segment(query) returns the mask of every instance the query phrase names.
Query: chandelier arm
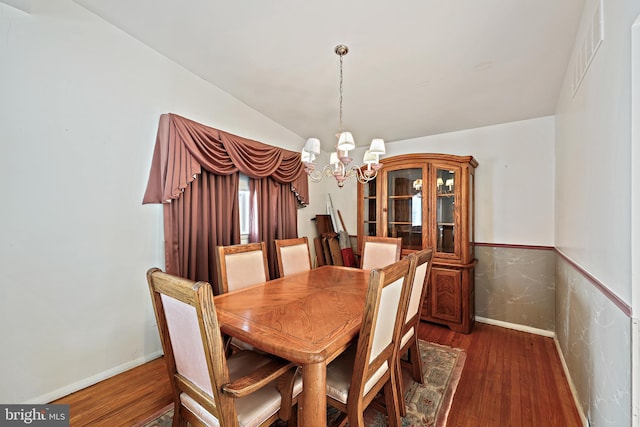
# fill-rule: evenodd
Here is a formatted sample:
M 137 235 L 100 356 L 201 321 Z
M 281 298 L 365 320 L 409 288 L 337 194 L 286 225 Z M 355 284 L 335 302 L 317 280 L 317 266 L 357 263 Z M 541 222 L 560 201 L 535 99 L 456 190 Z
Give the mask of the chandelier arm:
M 378 169 L 379 168 L 375 168 L 368 171 L 368 174 L 366 169 L 364 172 L 360 167 L 351 165 L 348 169 L 345 174 L 346 177 L 352 177 L 356 178 L 358 182 L 362 184 L 367 183 L 371 181 L 377 177 Z
M 316 170 L 318 169 L 308 171 L 307 174 L 312 181 L 317 183 L 321 181 L 324 177 L 332 177 L 334 176 L 333 169 L 331 165 L 325 165 L 323 169 L 321 170 Z
M 313 182 L 320 182 L 326 177 L 331 177 L 335 178 L 339 186 L 342 187 L 347 179 L 351 178 L 355 178 L 359 183 L 364 184 L 369 182 L 376 178 L 378 173 L 379 167 L 375 167 L 369 170 L 365 169 L 364 172 L 360 167 L 353 165 L 346 167 L 344 165 L 337 168 L 331 165 L 326 165 L 323 169 L 319 170 L 314 169 L 306 171 L 308 176 Z

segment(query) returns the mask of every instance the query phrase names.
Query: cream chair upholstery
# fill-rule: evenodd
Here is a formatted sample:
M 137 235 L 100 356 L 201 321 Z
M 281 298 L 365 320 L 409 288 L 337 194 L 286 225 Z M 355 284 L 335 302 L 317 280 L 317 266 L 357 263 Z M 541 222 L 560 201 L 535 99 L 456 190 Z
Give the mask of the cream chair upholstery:
M 369 236 L 364 236 L 361 268 L 367 270 L 383 267 L 399 260 L 401 252 L 402 242 L 401 238 Z
M 279 273 L 279 277 L 283 277 L 301 272 L 310 270 L 312 268 L 310 251 L 309 247 L 308 238 L 306 237 L 275 240 L 276 255 L 278 264 Z
M 215 308 L 212 289 L 209 283 L 191 281 L 164 273 L 156 267 L 146 272 L 154 310 L 173 390 L 174 404 L 174 426 L 186 426 L 187 421 L 193 426 L 268 426 L 279 418 L 296 422 L 291 409 L 302 389 L 301 377 L 296 374 L 297 369 L 289 362 L 250 351 L 240 351 L 227 358 L 224 351 Z
M 244 288 L 253 285 L 265 282 L 269 280 L 269 271 L 267 259 L 266 244 L 263 242 L 238 245 L 226 246 L 219 246 L 217 259 L 218 267 L 218 271 L 219 293 L 224 293 Z
M 406 408 L 404 404 L 404 388 L 401 367 L 404 365 L 410 368 L 412 377 L 416 382 L 423 383 L 423 370 L 419 347 L 417 330 L 420 323 L 421 311 L 425 294 L 428 288 L 428 282 L 431 270 L 432 250 L 430 247 L 417 252 L 409 254 L 409 258 L 415 258 L 415 272 L 412 279 L 410 297 L 407 306 L 406 314 L 400 335 L 400 341 L 398 355 L 398 362 L 397 366 L 398 372 L 398 393 L 401 403 L 400 407 L 402 416 L 406 416 Z M 408 357 L 406 361 L 401 358 L 408 352 Z
M 339 426 L 347 416 L 350 427 L 364 426 L 363 413 L 379 392 L 383 390 L 389 426 L 397 426 L 401 425 L 400 414 L 400 406 L 397 393 L 397 355 L 400 333 L 409 297 L 410 285 L 415 266 L 415 258 L 402 260 L 379 269 L 372 270 L 367 294 L 362 323 L 357 343 L 330 363 L 327 368 L 327 403 L 343 413 L 336 421 Z

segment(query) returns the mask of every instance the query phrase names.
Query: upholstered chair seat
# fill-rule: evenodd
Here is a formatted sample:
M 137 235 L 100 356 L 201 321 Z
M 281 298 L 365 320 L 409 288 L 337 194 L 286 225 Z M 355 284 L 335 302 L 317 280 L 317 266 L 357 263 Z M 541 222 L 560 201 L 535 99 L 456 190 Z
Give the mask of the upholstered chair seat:
M 269 419 L 280 410 L 282 397 L 278 387 L 278 380 L 274 380 L 257 391 L 247 396 L 235 399 L 235 403 L 239 427 L 251 427 L 258 426 L 265 420 Z M 264 355 L 250 351 L 241 351 L 235 353 L 227 359 L 229 375 L 231 382 L 245 376 L 269 363 L 271 359 Z M 217 426 L 219 422 L 215 417 L 186 393 L 181 393 L 180 398 L 183 405 L 196 414 L 208 425 Z M 301 375 L 297 375 L 294 382 L 293 391 L 293 396 L 298 396 L 302 389 Z
M 356 353 L 356 345 L 352 346 L 327 366 L 327 396 L 332 399 L 347 404 L 348 395 L 351 383 Z M 365 384 L 363 393 L 367 394 L 376 383 L 389 369 L 388 363 L 384 362 Z

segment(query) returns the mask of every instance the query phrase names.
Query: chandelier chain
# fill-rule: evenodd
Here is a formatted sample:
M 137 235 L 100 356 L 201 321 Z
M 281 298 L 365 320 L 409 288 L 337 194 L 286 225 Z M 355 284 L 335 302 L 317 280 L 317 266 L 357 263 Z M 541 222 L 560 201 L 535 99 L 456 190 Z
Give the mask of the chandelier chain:
M 342 131 L 343 129 L 343 123 L 342 119 L 343 113 L 343 106 L 342 108 L 343 102 L 343 55 L 341 54 L 339 55 L 340 59 L 340 69 L 339 92 L 339 130 Z

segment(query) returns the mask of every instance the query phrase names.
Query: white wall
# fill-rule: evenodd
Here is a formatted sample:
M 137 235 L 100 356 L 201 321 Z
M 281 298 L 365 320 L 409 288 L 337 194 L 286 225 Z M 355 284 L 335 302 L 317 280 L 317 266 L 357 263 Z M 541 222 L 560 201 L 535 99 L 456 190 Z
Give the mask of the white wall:
M 556 246 L 626 302 L 631 303 L 630 274 L 630 194 L 631 171 L 630 167 L 631 145 L 631 62 L 630 29 L 640 7 L 640 2 L 632 0 L 604 1 L 605 37 L 578 91 L 572 97 L 570 69 L 567 74 L 558 104 L 556 120 Z M 590 0 L 585 3 L 585 14 L 579 34 L 584 32 L 599 1 Z M 579 49 L 582 40 L 579 35 L 576 44 Z
M 0 403 L 47 402 L 151 358 L 161 351 L 145 278 L 147 268 L 164 265 L 161 206 L 142 204 L 160 114 L 170 112 L 253 139 L 297 150 L 305 141 L 68 0 L 34 0 L 31 15 L 0 3 L 0 121 L 2 153 L 0 157 L 0 181 L 4 183 L 0 228 L 0 264 L 2 292 L 0 299 Z
M 632 204 L 631 225 L 632 243 L 631 254 L 632 264 L 631 268 L 632 308 L 633 317 L 632 322 L 632 365 L 633 383 L 632 396 L 640 396 L 640 262 L 632 260 L 640 260 L 640 15 L 637 15 L 632 30 L 632 117 L 632 161 L 631 165 L 632 177 L 631 192 Z M 634 426 L 640 426 L 640 399 L 636 398 L 633 402 L 633 416 Z
M 631 92 L 631 28 L 640 11 L 640 3 L 636 0 L 601 1 L 587 0 L 571 63 L 566 75 L 557 107 L 556 122 L 556 190 L 555 239 L 557 248 L 630 307 L 632 294 L 631 263 L 639 261 L 631 258 Z M 631 396 L 631 318 L 589 280 L 585 280 L 574 268 L 564 268 L 556 278 L 556 287 L 565 294 L 558 302 L 556 309 L 558 340 L 578 393 L 579 400 L 585 415 L 592 425 L 631 425 L 631 402 L 638 402 L 638 396 Z M 572 86 L 573 68 L 598 6 L 603 6 L 604 39 L 574 96 Z
M 554 142 L 554 117 L 544 117 L 528 120 L 508 123 L 468 130 L 387 143 L 387 154 L 380 160 L 384 164 L 384 157 L 410 153 L 443 153 L 461 155 L 472 155 L 479 163 L 476 173 L 476 242 L 488 243 L 553 246 L 554 176 L 553 146 Z M 355 188 L 347 193 L 346 185 L 342 190 L 331 190 L 335 205 L 341 209 L 350 232 L 355 234 L 356 226 L 356 202 L 353 196 Z M 353 157 L 360 162 L 363 153 L 355 151 Z

